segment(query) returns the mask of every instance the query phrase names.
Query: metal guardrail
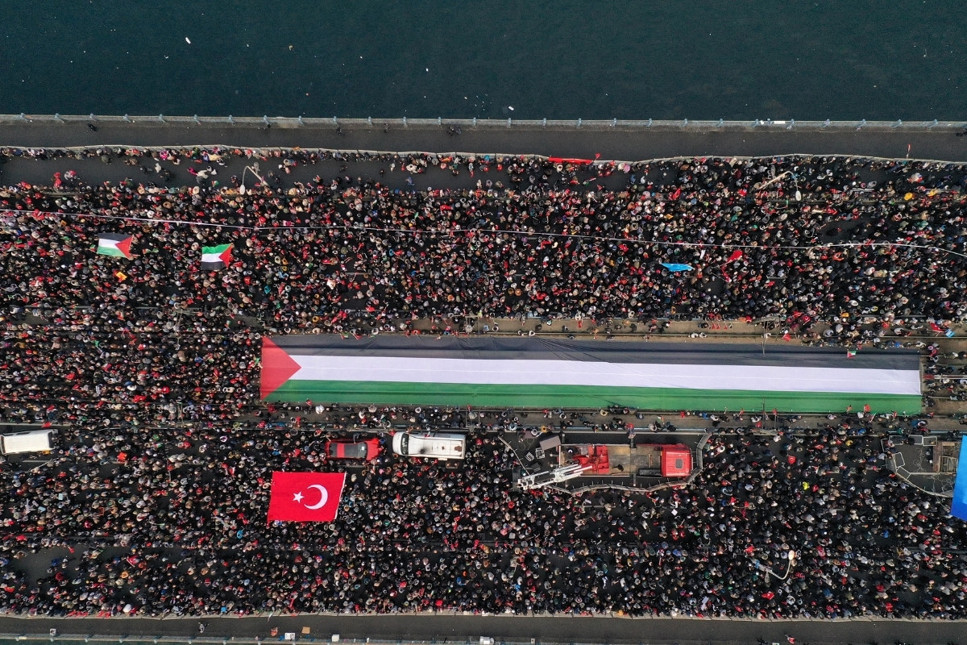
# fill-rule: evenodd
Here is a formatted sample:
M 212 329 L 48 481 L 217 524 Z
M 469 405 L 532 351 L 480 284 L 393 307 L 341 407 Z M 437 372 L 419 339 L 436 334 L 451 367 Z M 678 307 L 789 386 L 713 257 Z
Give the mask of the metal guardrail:
M 278 116 L 253 117 L 182 115 L 89 115 L 33 114 L 22 113 L 17 115 L 0 115 L 0 125 L 32 123 L 63 124 L 71 123 L 200 126 L 307 128 L 339 130 L 345 127 L 354 129 L 409 128 L 534 129 L 541 128 L 556 129 L 631 130 L 654 129 L 658 130 L 713 131 L 761 129 L 766 130 L 828 130 L 832 131 L 883 130 L 921 131 L 926 130 L 959 131 L 967 129 L 967 120 L 868 121 L 864 119 L 856 120 L 803 120 L 789 119 L 717 120 L 603 119 L 534 119 L 422 118 L 393 117 L 387 118 L 294 117 Z

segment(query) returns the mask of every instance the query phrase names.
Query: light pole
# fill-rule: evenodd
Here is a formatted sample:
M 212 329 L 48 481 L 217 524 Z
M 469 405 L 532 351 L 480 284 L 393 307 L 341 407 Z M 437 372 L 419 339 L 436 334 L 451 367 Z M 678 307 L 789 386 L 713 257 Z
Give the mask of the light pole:
M 780 580 L 785 580 L 788 576 L 791 570 L 791 567 L 797 556 L 795 550 L 789 550 L 787 553 L 787 568 L 785 573 L 780 577 L 769 567 L 756 560 L 754 562 L 755 567 Z
M 259 175 L 260 169 L 257 161 L 250 166 L 246 166 L 244 167 L 241 179 L 241 184 L 239 188 L 239 193 L 244 196 L 246 192 L 245 181 L 245 173 L 250 172 L 258 179 L 260 183 L 264 185 L 267 182 Z

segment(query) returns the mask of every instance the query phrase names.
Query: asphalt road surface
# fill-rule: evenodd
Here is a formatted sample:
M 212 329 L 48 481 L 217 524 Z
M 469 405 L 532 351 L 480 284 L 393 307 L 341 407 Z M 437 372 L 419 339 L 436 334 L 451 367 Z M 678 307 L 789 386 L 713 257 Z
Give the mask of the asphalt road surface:
M 450 134 L 445 122 L 440 126 L 403 127 L 400 121 L 374 120 L 373 126 L 361 125 L 288 127 L 193 125 L 150 123 L 98 122 L 95 132 L 85 122 L 9 121 L 0 124 L 0 146 L 43 147 L 63 147 L 109 145 L 154 145 L 183 146 L 213 144 L 253 147 L 310 147 L 352 150 L 410 151 L 533 154 L 568 157 L 634 160 L 687 156 L 764 156 L 798 154 L 869 156 L 967 161 L 967 137 L 961 131 L 948 128 L 910 130 L 887 127 L 812 129 L 772 126 L 718 129 L 667 127 L 641 128 L 511 127 L 462 127 L 459 135 Z
M 95 132 L 82 123 L 55 125 L 39 122 L 0 125 L 0 146 L 57 147 L 106 145 L 167 146 L 217 144 L 253 147 L 312 147 L 377 150 L 467 151 L 517 154 L 532 153 L 555 156 L 630 160 L 679 156 L 725 155 L 836 154 L 967 161 L 967 139 L 947 130 L 900 131 L 864 130 L 850 132 L 760 129 L 717 131 L 654 130 L 498 129 L 464 129 L 460 135 L 447 134 L 446 128 L 402 128 L 398 123 L 387 130 L 377 121 L 373 128 L 275 128 L 101 124 Z M 306 626 L 317 639 L 337 633 L 344 638 L 395 640 L 476 640 L 481 636 L 517 641 L 624 643 L 755 643 L 758 639 L 786 644 L 786 635 L 794 636 L 797 643 L 954 643 L 967 641 L 967 622 L 859 620 L 839 621 L 767 621 L 670 618 L 471 616 L 445 614 L 437 615 L 251 617 L 207 618 L 206 637 L 268 638 L 272 629 L 300 632 Z M 45 633 L 53 627 L 63 634 L 106 634 L 196 636 L 198 619 L 115 618 L 111 619 L 0 617 L 0 634 Z
M 450 614 L 427 616 L 401 615 L 373 616 L 314 616 L 230 618 L 205 619 L 205 637 L 228 638 L 269 639 L 272 630 L 301 633 L 303 627 L 309 627 L 313 638 L 327 641 L 332 634 L 339 634 L 341 639 L 454 642 L 477 641 L 482 635 L 500 641 L 573 643 L 738 643 L 753 644 L 760 640 L 787 644 L 786 635 L 794 637 L 798 645 L 836 643 L 891 645 L 895 643 L 932 644 L 964 643 L 967 636 L 967 621 L 888 621 L 863 619 L 835 621 L 769 621 L 679 618 L 565 617 L 481 616 Z M 50 628 L 57 628 L 60 634 L 104 634 L 134 636 L 196 636 L 199 619 L 157 619 L 135 618 L 93 619 L 0 618 L 0 633 L 14 634 L 31 633 L 46 634 Z

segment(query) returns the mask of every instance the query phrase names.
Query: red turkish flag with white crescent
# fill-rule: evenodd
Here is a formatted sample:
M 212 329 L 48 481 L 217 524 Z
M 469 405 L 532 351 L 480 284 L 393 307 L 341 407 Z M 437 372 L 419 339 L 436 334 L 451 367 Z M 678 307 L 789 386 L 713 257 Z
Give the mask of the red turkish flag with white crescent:
M 322 522 L 330 522 L 336 519 L 345 480 L 345 473 L 291 472 L 273 472 L 268 513 L 268 521 Z

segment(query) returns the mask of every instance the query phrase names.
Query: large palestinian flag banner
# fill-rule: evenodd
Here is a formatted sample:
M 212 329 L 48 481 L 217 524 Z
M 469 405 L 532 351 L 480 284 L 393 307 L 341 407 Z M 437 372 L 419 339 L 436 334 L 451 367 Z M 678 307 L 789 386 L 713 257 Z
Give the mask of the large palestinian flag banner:
M 310 401 L 321 403 L 388 404 L 548 408 L 562 407 L 603 408 L 611 405 L 652 410 L 778 410 L 788 412 L 844 412 L 849 405 L 858 411 L 867 406 L 874 412 L 918 413 L 921 407 L 919 357 L 915 350 L 870 350 L 848 358 L 841 349 L 718 344 L 691 344 L 552 340 L 530 337 L 517 338 L 373 336 L 358 341 L 331 334 L 263 338 L 260 396 L 267 401 Z

